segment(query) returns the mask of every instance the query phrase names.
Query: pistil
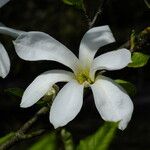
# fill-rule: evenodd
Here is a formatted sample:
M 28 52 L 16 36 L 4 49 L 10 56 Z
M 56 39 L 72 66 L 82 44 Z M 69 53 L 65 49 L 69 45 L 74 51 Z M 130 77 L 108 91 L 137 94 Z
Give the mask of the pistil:
M 82 84 L 86 82 L 90 84 L 93 84 L 94 81 L 90 78 L 89 73 L 89 69 L 85 69 L 83 70 L 84 69 L 80 70 L 76 75 L 76 78 L 79 83 Z

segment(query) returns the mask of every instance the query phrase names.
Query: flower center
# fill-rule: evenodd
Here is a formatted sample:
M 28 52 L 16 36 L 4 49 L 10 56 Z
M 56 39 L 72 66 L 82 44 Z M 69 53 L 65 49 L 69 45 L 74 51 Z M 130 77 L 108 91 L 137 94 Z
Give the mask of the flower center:
M 89 84 L 93 84 L 94 82 L 91 78 L 89 74 L 89 69 L 81 69 L 77 72 L 76 77 L 77 81 L 81 84 L 85 83 Z

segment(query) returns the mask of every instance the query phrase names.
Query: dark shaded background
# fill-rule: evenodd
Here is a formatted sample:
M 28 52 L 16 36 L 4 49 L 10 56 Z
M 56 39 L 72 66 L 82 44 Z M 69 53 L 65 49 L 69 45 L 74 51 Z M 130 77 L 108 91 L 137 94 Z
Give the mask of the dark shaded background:
M 34 30 L 46 32 L 61 42 L 73 51 L 78 56 L 78 49 L 80 41 L 87 28 L 86 21 L 81 11 L 75 9 L 64 4 L 58 0 L 12 0 L 0 10 L 0 21 L 6 25 L 13 28 L 28 31 Z M 56 68 L 67 68 L 57 63 L 48 61 L 28 62 L 20 59 L 15 53 L 10 37 L 2 35 L 1 34 L 0 39 L 7 49 L 8 52 L 11 59 L 11 71 L 5 80 L 0 79 L 0 137 L 9 132 L 16 130 L 34 114 L 38 108 L 36 106 L 26 109 L 19 108 L 20 99 L 10 95 L 3 90 L 10 87 L 19 87 L 25 89 L 37 75 L 45 71 Z M 150 76 L 150 64 L 140 69 L 132 69 L 128 68 L 115 72 L 109 72 L 105 74 L 114 79 L 120 78 L 131 82 L 135 84 L 137 88 L 137 95 L 132 98 L 135 108 L 132 119 L 126 130 L 122 132 L 118 130 L 117 135 L 110 149 L 111 150 L 150 150 Z M 97 53 L 102 53 L 105 51 L 112 50 L 118 47 L 128 40 L 129 40 L 132 29 L 135 29 L 136 32 L 139 32 L 150 25 L 150 9 L 148 9 L 143 0 L 128 0 L 124 1 L 118 0 L 108 0 L 103 9 L 103 12 L 96 22 L 95 26 L 98 26 L 108 24 L 113 32 L 117 42 L 109 46 L 104 47 Z M 77 144 L 80 138 L 81 139 L 94 132 L 103 122 L 95 107 L 91 91 L 89 91 L 85 96 L 83 109 L 74 120 L 67 125 L 68 130 L 73 133 L 73 137 Z M 97 0 L 85 1 L 86 7 L 88 11 L 88 15 L 92 18 L 100 2 Z M 26 150 L 28 145 L 33 142 L 29 140 L 16 145 L 12 150 Z M 39 120 L 40 126 L 44 126 L 48 129 L 54 129 L 48 122 L 48 116 L 46 116 Z M 146 42 L 137 50 L 150 54 L 150 48 Z

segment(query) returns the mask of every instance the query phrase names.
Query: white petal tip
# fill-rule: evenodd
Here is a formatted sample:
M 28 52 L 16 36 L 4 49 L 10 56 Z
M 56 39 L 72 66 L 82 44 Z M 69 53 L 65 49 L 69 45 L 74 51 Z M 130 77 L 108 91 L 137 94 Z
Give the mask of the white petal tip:
M 22 104 L 20 104 L 20 107 L 23 108 L 28 108 Z
M 15 47 L 17 44 L 16 40 L 18 39 L 12 41 L 12 42 L 14 45 Z
M 118 130 L 119 129 L 123 131 L 127 126 L 127 123 L 126 123 L 122 121 L 120 121 L 118 126 Z
M 130 62 L 128 63 L 130 63 L 134 62 L 130 59 Z
M 53 126 L 55 130 L 56 129 L 62 126 L 59 125 L 54 123 L 50 120 L 50 122 Z
M 0 77 L 2 77 L 3 79 L 7 76 L 5 74 L 5 76 L 1 75 Z
M 21 108 L 26 108 L 31 106 L 27 105 L 27 103 L 22 102 L 20 105 Z
M 49 119 L 51 124 L 53 125 L 54 129 L 58 129 L 57 128 L 67 125 L 64 123 L 58 122 L 58 119 L 56 122 L 56 120 L 51 118 L 51 114 Z
M 60 126 L 56 125 L 53 125 L 55 130 L 56 129 Z
M 118 126 L 118 130 L 119 129 L 123 131 L 125 128 L 124 128 L 120 126 Z
M 0 77 L 4 78 L 2 79 L 6 78 L 7 74 L 8 76 L 9 71 L 6 72 L 8 73 L 4 73 L 0 74 Z

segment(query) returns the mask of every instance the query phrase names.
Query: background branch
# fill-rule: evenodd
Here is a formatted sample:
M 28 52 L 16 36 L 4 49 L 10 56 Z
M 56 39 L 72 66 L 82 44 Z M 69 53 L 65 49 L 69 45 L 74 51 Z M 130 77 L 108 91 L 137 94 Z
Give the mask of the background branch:
M 90 19 L 88 15 L 87 14 L 86 10 L 84 10 L 84 15 L 88 25 L 88 28 L 91 29 L 94 25 L 95 24 L 98 17 L 102 12 L 105 5 L 107 1 L 108 0 L 103 0 L 103 1 L 99 6 L 93 18 L 94 19 Z
M 119 47 L 120 48 L 125 48 L 130 49 L 130 40 L 126 42 Z
M 42 108 L 29 120 L 15 133 L 15 135 L 6 142 L 0 146 L 0 150 L 5 150 L 11 147 L 18 142 L 22 140 L 28 139 L 33 137 L 38 136 L 44 133 L 45 130 L 43 129 L 41 129 L 37 131 L 27 134 L 26 133 L 30 128 L 38 119 L 41 116 L 45 114 L 49 111 L 49 108 L 48 107 L 44 107 Z
M 144 0 L 145 3 L 148 8 L 150 9 L 150 3 L 146 0 Z

